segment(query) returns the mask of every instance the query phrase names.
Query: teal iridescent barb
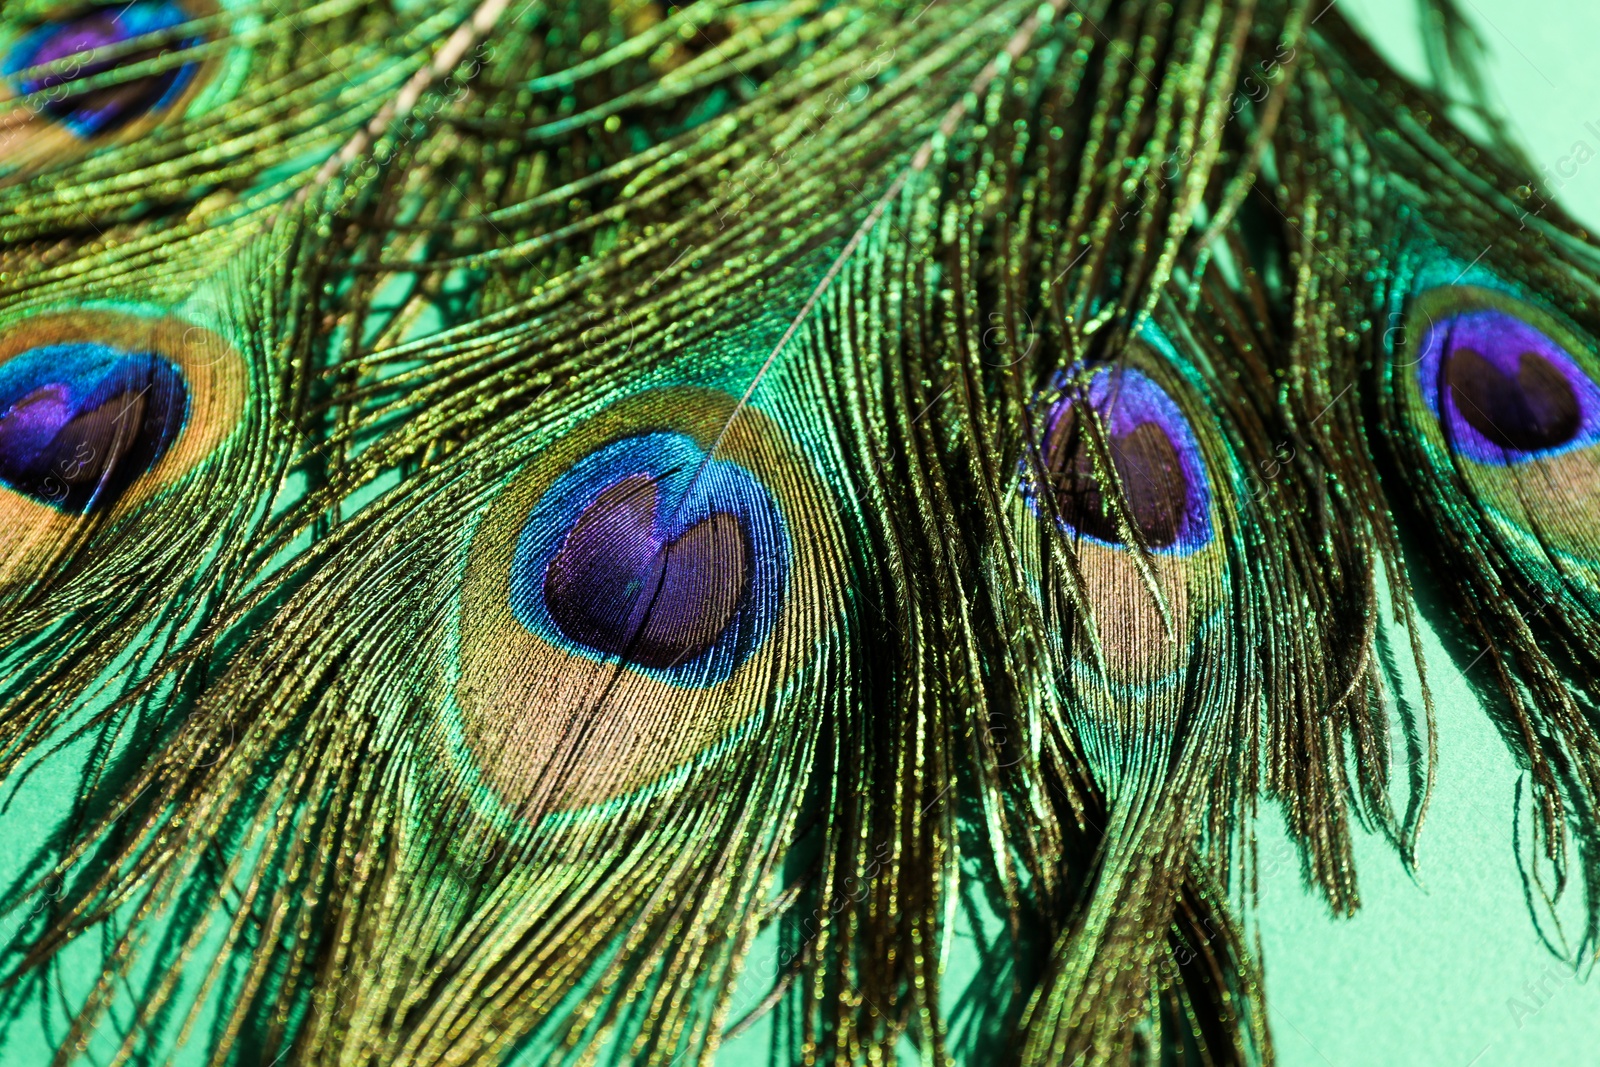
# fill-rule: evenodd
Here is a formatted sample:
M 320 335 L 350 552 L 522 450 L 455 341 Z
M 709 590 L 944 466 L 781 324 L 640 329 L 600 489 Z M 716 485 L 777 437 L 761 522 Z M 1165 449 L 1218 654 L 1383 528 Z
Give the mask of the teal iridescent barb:
M 1409 576 L 1430 571 L 1478 635 L 1507 699 L 1499 721 L 1529 772 L 1555 894 L 1598 834 L 1600 662 L 1600 419 L 1596 247 L 1529 186 L 1500 126 L 1476 146 L 1427 94 L 1388 71 L 1333 7 L 1296 0 L 581 3 L 145 0 L 101 7 L 7 6 L 0 38 L 0 766 L 5 782 L 0 1037 L 54 1049 L 57 1062 L 264 1064 L 711 1063 L 722 1040 L 771 1014 L 774 1062 L 1064 1063 L 1270 1061 L 1252 918 L 1255 819 L 1264 800 L 1282 804 L 1310 881 L 1340 914 L 1358 907 L 1350 821 L 1381 829 L 1411 863 L 1434 773 L 1434 733 Z M 953 1020 L 940 985 L 958 910 L 978 912 L 989 983 Z M 1434 58 L 1476 98 L 1475 47 L 1449 0 L 1431 0 Z M 776 930 L 776 984 L 754 1005 L 731 995 L 757 935 Z M 63 796 L 47 819 L 24 798 L 45 779 Z M 1574 892 L 1596 901 L 1593 863 Z

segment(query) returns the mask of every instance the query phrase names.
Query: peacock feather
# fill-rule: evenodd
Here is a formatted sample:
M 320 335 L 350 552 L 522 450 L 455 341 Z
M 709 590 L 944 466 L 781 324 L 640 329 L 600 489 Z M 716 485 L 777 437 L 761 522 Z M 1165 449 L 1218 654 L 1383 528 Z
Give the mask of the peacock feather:
M 713 1063 L 724 1041 L 771 1017 L 773 1062 L 1266 1063 L 1274 1058 L 1255 920 L 1258 824 L 1280 809 L 1310 885 L 1342 916 L 1360 906 L 1352 826 L 1379 830 L 1412 868 L 1435 776 L 1437 730 L 1412 582 L 1439 586 L 1494 665 L 1506 742 L 1530 771 L 1552 907 L 1576 861 L 1587 951 L 1600 930 L 1596 885 L 1600 564 L 1591 506 L 1600 426 L 1596 247 L 1553 207 L 1531 219 L 1508 131 L 1488 116 L 1473 38 L 1448 0 L 1428 3 L 1436 82 L 1462 86 L 1482 141 L 1457 130 L 1441 97 L 1392 73 L 1334 8 L 1301 0 L 579 3 L 139 0 L 120 5 L 7 7 L 0 34 L 0 735 L 10 882 L 0 923 L 0 1034 L 36 1032 L 57 1062 L 264 1064 Z M 979 930 L 992 982 L 954 1009 L 945 968 L 957 930 Z M 60 814 L 30 823 L 27 793 L 48 778 L 70 783 Z M 738 995 L 765 942 L 778 945 L 754 1004 Z

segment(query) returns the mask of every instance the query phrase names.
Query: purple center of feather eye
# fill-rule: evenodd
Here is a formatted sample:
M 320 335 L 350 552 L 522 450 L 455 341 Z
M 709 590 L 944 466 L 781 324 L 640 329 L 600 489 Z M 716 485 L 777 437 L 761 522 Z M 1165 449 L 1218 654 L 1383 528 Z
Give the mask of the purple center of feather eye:
M 31 349 L 0 365 L 0 481 L 18 491 L 70 514 L 112 504 L 133 480 L 149 469 L 164 455 L 181 430 L 187 413 L 187 392 L 180 372 L 171 363 L 150 353 L 131 353 L 101 345 L 69 344 Z
M 523 523 L 510 569 L 508 599 L 515 618 L 531 633 L 574 654 L 602 661 L 615 659 L 663 683 L 686 688 L 706 688 L 724 683 L 767 639 L 782 617 L 791 552 L 780 510 L 755 474 L 734 460 L 709 458 L 704 442 L 679 432 L 656 430 L 612 440 L 570 464 L 545 487 Z
M 551 618 L 567 637 L 582 645 L 652 668 L 669 668 L 698 657 L 714 645 L 734 618 L 750 582 L 750 544 L 737 516 L 717 510 L 677 533 L 663 533 L 656 522 L 659 496 L 655 480 L 643 474 L 626 477 L 603 491 L 585 508 L 548 565 L 543 596 Z
M 75 93 L 65 91 L 72 83 L 123 67 L 157 58 L 165 48 L 189 48 L 202 42 L 198 36 L 108 58 L 88 60 L 81 55 L 179 25 L 190 19 L 184 9 L 170 0 L 136 0 L 132 3 L 93 9 L 63 20 L 47 23 L 23 38 L 6 57 L 2 70 L 8 77 L 32 70 L 29 76 L 12 79 L 18 95 L 47 92 L 42 111 L 66 124 L 77 136 L 88 137 L 114 130 L 176 99 L 196 73 L 197 65 L 191 62 L 101 88 Z
M 1429 331 L 1418 370 L 1425 400 L 1440 418 L 1451 445 L 1464 456 L 1478 462 L 1503 464 L 1570 447 L 1595 436 L 1600 415 L 1596 388 L 1561 345 L 1535 326 L 1503 310 L 1488 308 L 1455 314 Z M 1448 397 L 1441 410 L 1440 396 Z
M 1133 521 L 1151 548 L 1164 548 L 1176 543 L 1189 495 L 1177 450 L 1165 430 L 1156 423 L 1146 422 L 1125 433 L 1111 435 L 1107 443 L 1111 461 L 1122 484 Z M 1046 447 L 1046 463 L 1056 479 L 1057 504 L 1064 520 L 1079 531 L 1103 541 L 1121 543 L 1116 520 L 1109 511 L 1110 504 L 1095 473 L 1089 435 L 1075 412 L 1069 409 L 1057 423 Z
M 1109 459 L 1121 485 L 1132 522 L 1151 550 L 1193 551 L 1210 538 L 1209 491 L 1198 445 L 1184 416 L 1163 389 L 1139 370 L 1104 368 L 1094 374 L 1087 390 L 1089 403 L 1102 416 Z M 1061 521 L 1080 534 L 1111 545 L 1123 544 L 1109 488 L 1097 477 L 1089 420 L 1082 418 L 1078 397 L 1068 397 L 1057 403 L 1050 413 L 1043 441 L 1043 460 L 1052 481 Z
M 1462 418 L 1486 439 L 1503 448 L 1530 452 L 1554 448 L 1574 438 L 1579 427 L 1581 415 L 1575 391 L 1560 370 L 1536 351 L 1518 353 L 1515 374 L 1505 372 L 1501 367 L 1471 347 L 1455 346 L 1446 360 L 1445 377 L 1454 403 Z

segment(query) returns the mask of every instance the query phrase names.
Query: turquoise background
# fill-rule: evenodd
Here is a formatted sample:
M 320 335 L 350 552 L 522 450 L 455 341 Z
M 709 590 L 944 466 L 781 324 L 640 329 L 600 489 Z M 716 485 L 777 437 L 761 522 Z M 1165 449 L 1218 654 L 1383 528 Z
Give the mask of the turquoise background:
M 1420 844 L 1418 876 L 1409 876 L 1390 847 L 1371 835 L 1358 835 L 1356 854 L 1364 905 L 1352 920 L 1339 921 L 1301 887 L 1296 862 L 1269 863 L 1273 848 L 1288 849 L 1279 827 L 1263 837 L 1262 900 L 1258 917 L 1265 960 L 1269 1017 L 1283 1067 L 1409 1064 L 1457 1067 L 1600 1065 L 1600 983 L 1588 979 L 1590 965 L 1576 968 L 1544 947 L 1526 902 L 1510 835 L 1519 770 L 1479 701 L 1493 699 L 1482 662 L 1461 671 L 1475 653 L 1464 649 L 1453 660 L 1430 632 L 1427 652 L 1438 709 L 1438 784 Z M 1489 49 L 1487 68 L 1495 97 L 1537 172 L 1527 177 L 1587 227 L 1600 227 L 1600 72 L 1594 48 L 1600 37 L 1600 8 L 1590 0 L 1462 0 L 1460 6 Z M 1390 0 L 1340 0 L 1340 7 L 1399 69 L 1420 79 L 1425 68 L 1413 5 Z M 1579 890 L 1573 887 L 1558 907 L 1568 932 L 1581 932 Z M 1525 788 L 1521 826 L 1529 825 Z
M 1383 839 L 1357 832 L 1356 853 L 1363 903 L 1355 918 L 1339 921 L 1302 883 L 1297 855 L 1270 809 L 1260 823 L 1261 901 L 1255 919 L 1263 950 L 1269 1010 L 1279 1061 L 1285 1067 L 1360 1067 L 1395 1064 L 1461 1067 L 1600 1065 L 1600 987 L 1541 943 L 1518 870 L 1511 833 L 1520 771 L 1481 705 L 1488 679 L 1473 674 L 1472 650 L 1447 649 L 1430 630 L 1426 644 L 1438 710 L 1439 780 L 1419 849 L 1419 870 L 1413 877 Z M 1593 53 L 1600 38 L 1600 9 L 1590 0 L 1461 0 L 1462 9 L 1483 33 L 1495 92 L 1538 173 L 1528 175 L 1584 224 L 1600 229 L 1600 68 Z M 76 746 L 53 757 L 11 803 L 0 848 L 0 875 L 8 876 L 54 820 L 74 784 L 72 766 L 84 753 Z M 1340 6 L 1401 69 L 1421 77 L 1424 63 L 1411 0 L 1339 0 Z M 757 1003 L 771 987 L 775 943 L 764 937 L 753 951 L 731 1018 Z M 49 1062 L 44 1026 L 30 1019 L 0 1049 L 0 1066 L 23 1067 Z M 718 1062 L 731 1067 L 765 1062 L 770 1040 L 770 1017 L 725 1046 Z M 951 1001 L 972 980 L 978 963 L 970 937 L 958 931 L 947 968 Z M 1575 929 L 1581 903 L 1574 888 L 1558 909 L 1568 931 Z M 15 922 L 0 922 L 0 939 L 11 932 Z
M 1260 824 L 1260 906 L 1254 917 L 1261 938 L 1270 1026 L 1281 1067 L 1593 1067 L 1600 1064 L 1600 981 L 1589 980 L 1589 970 L 1550 951 L 1540 940 L 1514 855 L 1512 829 L 1520 770 L 1483 707 L 1495 697 L 1483 663 L 1470 664 L 1474 649 L 1448 651 L 1431 628 L 1425 645 L 1438 716 L 1438 781 L 1419 846 L 1418 870 L 1413 878 L 1385 839 L 1358 831 L 1355 850 L 1363 906 L 1352 919 L 1337 919 L 1301 880 L 1299 859 L 1276 812 L 1266 809 Z M 1493 101 L 1509 119 L 1535 171 L 1527 178 L 1585 225 L 1600 233 L 1600 9 L 1593 0 L 1459 0 L 1484 41 Z M 1416 4 L 1410 0 L 1337 0 L 1339 7 L 1398 68 L 1419 81 L 1427 80 Z M 734 1067 L 764 1062 L 771 1030 L 759 1024 L 723 1048 L 718 1063 Z M 947 966 L 947 1001 L 973 979 L 978 961 L 970 938 L 958 933 Z M 1572 887 L 1556 909 L 1566 931 L 1581 936 L 1580 888 Z M 772 976 L 747 973 L 739 998 L 747 1005 L 758 1003 Z M 751 972 L 771 956 L 758 943 Z M 1521 820 L 1526 835 L 1529 805 L 1523 788 Z M 1440 621 L 1440 612 L 1424 603 L 1423 612 Z

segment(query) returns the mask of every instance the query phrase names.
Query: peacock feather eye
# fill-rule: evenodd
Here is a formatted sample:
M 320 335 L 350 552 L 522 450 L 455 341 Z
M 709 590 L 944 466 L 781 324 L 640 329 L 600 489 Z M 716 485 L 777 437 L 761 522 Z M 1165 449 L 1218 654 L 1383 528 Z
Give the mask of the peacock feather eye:
M 125 311 L 108 308 L 37 313 L 0 326 L 0 581 L 31 568 L 30 556 L 54 552 L 87 516 L 122 516 L 207 462 L 239 426 L 246 400 L 246 370 L 240 354 L 215 332 L 152 308 Z
M 1545 309 L 1496 289 L 1452 285 L 1423 290 L 1407 309 L 1406 339 L 1415 344 L 1415 356 L 1397 363 L 1397 391 L 1404 427 L 1420 450 L 1421 463 L 1444 482 L 1465 491 L 1484 523 L 1543 582 L 1551 579 L 1551 561 L 1562 561 L 1562 573 L 1600 591 L 1599 560 L 1591 517 L 1600 507 L 1600 396 L 1593 344 Z
M 45 94 L 40 111 L 78 138 L 85 140 L 116 132 L 144 118 L 163 112 L 185 96 L 200 79 L 200 62 L 183 63 L 99 88 L 71 93 L 73 83 L 153 59 L 169 51 L 190 48 L 204 42 L 198 34 L 122 51 L 117 46 L 184 25 L 195 17 L 186 6 L 171 0 L 136 0 L 132 3 L 94 7 L 42 23 L 16 41 L 6 52 L 0 69 L 13 95 Z M 95 59 L 84 54 L 109 49 L 113 54 Z
M 1068 655 L 1072 673 L 1108 722 L 1118 721 L 1120 701 L 1142 701 L 1181 688 L 1194 643 L 1205 640 L 1225 602 L 1226 545 L 1215 532 L 1231 511 L 1231 497 L 1215 493 L 1210 471 L 1232 455 L 1215 431 L 1195 424 L 1177 397 L 1191 398 L 1180 357 L 1153 327 L 1151 339 L 1134 341 L 1116 364 L 1075 364 L 1056 376 L 1046 394 L 1038 435 L 1042 481 L 1028 464 L 1021 496 L 1036 518 L 1052 517 L 1070 542 L 1086 634 Z M 1150 554 L 1142 559 L 1128 551 L 1110 485 L 1103 480 L 1108 462 L 1121 487 L 1128 517 Z M 1118 743 L 1111 732 L 1101 739 L 1109 751 Z M 1097 457 L 1096 434 L 1105 448 Z M 1095 703 L 1112 693 L 1110 705 Z
M 511 569 L 510 596 L 514 616 L 530 631 L 589 657 L 615 659 L 682 684 L 705 685 L 722 681 L 765 639 L 781 605 L 788 551 L 777 509 L 761 484 L 737 463 L 704 458 L 704 449 L 687 434 L 656 432 L 610 442 L 581 459 L 551 483 L 524 523 Z
M 81 342 L 31 347 L 0 366 L 0 484 L 69 514 L 112 506 L 131 483 L 165 456 L 181 431 L 188 412 L 188 391 L 179 367 L 152 351 L 130 351 L 103 344 Z
M 740 735 L 741 728 L 795 685 L 794 679 L 813 667 L 842 610 L 838 563 L 843 554 L 837 507 L 813 465 L 772 419 L 750 406 L 729 421 L 737 400 L 721 391 L 682 387 L 647 390 L 612 404 L 561 433 L 498 492 L 472 537 L 458 611 L 453 691 L 459 749 L 499 804 L 548 810 L 585 806 L 647 787 Z M 552 797 L 553 767 L 575 768 Z
M 1203 458 L 1189 422 L 1166 391 L 1139 368 L 1105 366 L 1092 371 L 1082 392 L 1075 390 L 1053 404 L 1046 418 L 1041 453 L 1062 522 L 1079 536 L 1109 546 L 1123 545 L 1107 487 L 1096 473 L 1091 426 L 1080 408 L 1086 399 L 1104 425 L 1107 453 L 1124 491 L 1131 518 L 1151 551 L 1186 555 L 1210 541 L 1210 492 Z
M 1538 309 L 1500 293 L 1475 287 L 1457 286 L 1428 290 L 1416 299 L 1410 317 L 1421 346 L 1415 372 L 1421 399 L 1441 429 L 1452 452 L 1478 464 L 1505 465 L 1547 458 L 1595 443 L 1600 436 L 1600 389 L 1574 358 L 1579 344 L 1558 324 Z

